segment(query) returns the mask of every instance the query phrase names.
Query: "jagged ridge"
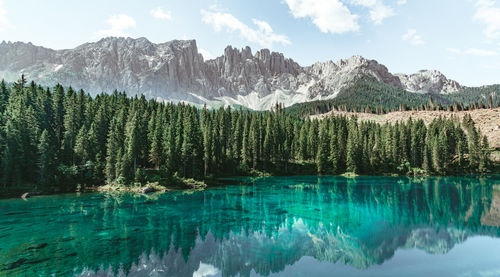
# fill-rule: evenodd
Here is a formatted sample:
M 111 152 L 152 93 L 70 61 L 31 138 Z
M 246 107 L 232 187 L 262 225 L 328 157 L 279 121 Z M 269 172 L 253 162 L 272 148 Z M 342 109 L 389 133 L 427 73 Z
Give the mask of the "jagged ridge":
M 272 52 L 267 49 L 258 50 L 254 55 L 249 47 L 238 50 L 228 45 L 223 55 L 212 60 L 205 61 L 197 49 L 196 40 L 176 40 L 159 44 L 153 43 L 144 38 L 118 38 L 108 37 L 93 43 L 87 43 L 73 49 L 55 50 L 20 42 L 1 42 L 0 47 L 0 77 L 9 81 L 14 81 L 22 74 L 43 85 L 52 86 L 59 83 L 87 91 L 92 94 L 117 90 L 124 91 L 131 95 L 143 94 L 150 98 L 173 101 L 183 101 L 214 106 L 225 104 L 239 105 L 258 110 L 270 109 L 277 101 L 287 106 L 308 101 L 335 98 L 341 90 L 352 85 L 361 78 L 367 76 L 373 77 L 379 82 L 412 92 L 440 94 L 456 92 L 463 87 L 455 81 L 449 80 L 438 71 L 421 71 L 411 75 L 391 74 L 387 68 L 376 61 L 357 56 L 336 62 L 330 61 L 319 63 L 304 67 L 280 53 Z

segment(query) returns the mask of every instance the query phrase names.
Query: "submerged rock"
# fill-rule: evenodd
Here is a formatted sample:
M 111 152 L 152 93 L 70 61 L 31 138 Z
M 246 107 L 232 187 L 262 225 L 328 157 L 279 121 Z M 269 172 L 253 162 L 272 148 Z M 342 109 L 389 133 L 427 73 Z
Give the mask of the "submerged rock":
M 143 188 L 141 192 L 141 193 L 146 194 L 153 193 L 157 191 L 157 189 L 153 187 L 148 187 L 150 186 Z
M 34 196 L 40 195 L 40 193 L 38 192 L 27 192 L 23 194 L 22 193 L 21 198 L 26 199 L 31 197 Z
M 27 250 L 37 250 L 42 249 L 48 246 L 48 243 L 42 243 L 42 244 L 34 246 L 28 247 Z

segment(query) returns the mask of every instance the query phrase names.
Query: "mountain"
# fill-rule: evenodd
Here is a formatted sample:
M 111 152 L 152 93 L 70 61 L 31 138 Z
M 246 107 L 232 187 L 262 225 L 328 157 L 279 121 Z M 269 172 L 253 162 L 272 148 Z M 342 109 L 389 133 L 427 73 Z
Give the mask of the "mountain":
M 393 74 L 383 65 L 375 61 L 356 56 L 336 62 L 330 61 L 319 63 L 304 67 L 280 53 L 272 52 L 267 49 L 260 50 L 253 54 L 249 46 L 239 50 L 229 46 L 224 51 L 223 55 L 214 59 L 205 61 L 200 53 L 194 40 L 175 40 L 165 43 L 155 44 L 144 38 L 118 38 L 108 37 L 93 43 L 87 43 L 73 49 L 55 50 L 20 42 L 1 42 L 0 47 L 0 77 L 8 81 L 17 80 L 21 74 L 25 74 L 27 78 L 45 86 L 52 86 L 59 83 L 94 94 L 102 92 L 125 91 L 130 95 L 144 94 L 146 97 L 161 100 L 182 101 L 213 106 L 224 104 L 239 105 L 257 110 L 268 109 L 278 102 L 288 106 L 298 103 L 335 98 L 340 92 L 352 86 L 362 78 L 370 77 L 380 83 L 403 90 L 423 94 L 431 93 L 437 95 L 457 92 L 464 88 L 458 82 L 447 79 L 441 72 L 424 70 L 411 75 Z
M 246 233 L 231 233 L 224 239 L 218 239 L 209 231 L 205 237 L 197 236 L 192 247 L 186 255 L 182 248 L 176 249 L 173 244 L 161 254 L 152 250 L 148 254 L 142 253 L 131 266 L 127 274 L 123 272 L 116 276 L 150 276 L 157 272 L 164 272 L 166 276 L 253 276 L 250 272 L 255 272 L 257 276 L 268 276 L 271 272 L 279 273 L 284 271 L 286 267 L 292 267 L 300 262 L 304 257 L 310 257 L 309 263 L 316 264 L 327 262 L 331 264 L 346 265 L 359 270 L 371 268 L 376 265 L 382 266 L 385 262 L 392 258 L 399 249 L 410 250 L 419 249 L 429 254 L 445 254 L 449 252 L 457 245 L 464 243 L 474 233 L 468 230 L 461 230 L 450 226 L 449 229 L 417 228 L 407 230 L 397 229 L 390 229 L 388 233 L 384 235 L 383 240 L 375 243 L 367 243 L 358 237 L 343 233 L 341 229 L 331 231 L 320 228 L 313 230 L 299 219 L 291 228 L 279 228 L 280 232 L 272 237 L 261 231 L 254 231 Z M 90 268 L 85 267 L 81 273 L 74 275 L 83 277 L 104 276 L 113 276 L 114 268 L 110 265 L 94 271 Z M 277 255 L 268 249 L 279 249 L 282 254 L 286 251 L 287 255 Z
M 447 79 L 441 72 L 434 70 L 422 70 L 411 75 L 399 74 L 395 74 L 400 80 L 403 85 L 401 88 L 411 92 L 424 93 L 438 94 L 445 93 L 453 93 L 458 91 L 463 88 L 459 83 L 453 80 Z

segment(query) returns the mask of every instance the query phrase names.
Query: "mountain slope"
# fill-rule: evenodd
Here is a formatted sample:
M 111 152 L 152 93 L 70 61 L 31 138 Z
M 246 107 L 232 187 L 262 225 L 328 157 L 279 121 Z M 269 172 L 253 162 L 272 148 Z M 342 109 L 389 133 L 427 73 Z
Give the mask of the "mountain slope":
M 453 93 L 465 88 L 456 82 L 448 79 L 442 74 L 436 71 L 421 71 L 411 75 L 393 74 L 383 65 L 374 60 L 369 60 L 357 55 L 337 62 L 329 61 L 304 67 L 280 53 L 272 52 L 267 49 L 258 50 L 254 55 L 249 47 L 239 50 L 229 46 L 225 50 L 223 55 L 212 60 L 205 61 L 199 52 L 195 40 L 175 40 L 165 43 L 155 44 L 144 38 L 116 38 L 108 37 L 93 43 L 87 43 L 73 49 L 61 50 L 53 50 L 20 42 L 1 42 L 0 47 L 0 78 L 13 82 L 23 73 L 29 79 L 46 86 L 52 86 L 58 83 L 87 91 L 92 94 L 116 90 L 125 91 L 130 95 L 144 94 L 149 98 L 173 101 L 184 101 L 212 106 L 225 105 L 239 105 L 257 110 L 268 109 L 278 102 L 288 106 L 298 103 L 335 98 L 342 91 L 355 85 L 360 78 L 371 77 L 379 83 L 411 92 L 439 94 Z
M 462 88 L 455 93 L 443 94 L 428 94 L 414 93 L 392 86 L 377 81 L 375 78 L 366 76 L 358 79 L 352 85 L 341 90 L 335 98 L 327 100 L 321 100 L 302 103 L 298 103 L 286 108 L 287 113 L 299 116 L 317 115 L 327 113 L 335 109 L 346 109 L 352 111 L 368 111 L 367 108 L 372 113 L 378 111 L 392 111 L 397 110 L 404 105 L 408 108 L 419 108 L 426 106 L 430 103 L 431 97 L 435 104 L 439 104 L 443 106 L 451 106 L 455 103 L 460 104 L 465 108 L 476 105 L 479 107 L 483 105 L 486 107 L 500 107 L 500 85 L 495 85 L 472 88 Z
M 335 98 L 327 100 L 313 101 L 305 103 L 294 104 L 286 109 L 286 112 L 299 116 L 327 113 L 336 107 L 347 107 L 351 110 L 363 110 L 368 107 L 374 111 L 377 109 L 386 110 L 390 110 L 397 109 L 400 105 L 415 106 L 426 105 L 429 101 L 429 95 L 423 94 L 412 93 L 400 88 L 379 82 L 375 78 L 366 76 L 358 79 L 352 85 L 341 90 Z M 445 104 L 449 104 L 448 100 Z
M 377 114 L 361 112 L 354 112 L 332 111 L 311 116 L 313 118 L 323 118 L 334 115 L 355 116 L 357 117 L 359 121 L 371 121 L 380 124 L 394 124 L 397 122 L 406 122 L 411 118 L 414 120 L 423 120 L 426 125 L 430 124 L 434 119 L 439 117 L 448 118 L 454 117 L 461 121 L 465 115 L 470 115 L 480 132 L 487 137 L 491 148 L 500 149 L 500 108 L 497 108 L 491 109 L 478 109 L 466 111 L 460 111 L 456 112 L 450 111 L 397 111 L 384 114 Z

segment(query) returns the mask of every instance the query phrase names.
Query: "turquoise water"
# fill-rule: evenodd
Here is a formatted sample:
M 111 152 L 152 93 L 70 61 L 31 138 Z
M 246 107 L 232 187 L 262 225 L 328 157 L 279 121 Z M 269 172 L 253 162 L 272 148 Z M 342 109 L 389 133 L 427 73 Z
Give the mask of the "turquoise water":
M 0 276 L 93 276 L 97 274 L 143 276 L 403 276 L 500 276 L 500 177 L 481 178 L 417 178 L 361 177 L 354 179 L 339 177 L 301 177 L 241 178 L 223 181 L 229 185 L 198 192 L 177 192 L 150 195 L 86 193 L 36 197 L 27 200 L 17 199 L 0 199 Z

